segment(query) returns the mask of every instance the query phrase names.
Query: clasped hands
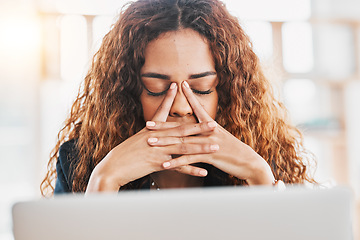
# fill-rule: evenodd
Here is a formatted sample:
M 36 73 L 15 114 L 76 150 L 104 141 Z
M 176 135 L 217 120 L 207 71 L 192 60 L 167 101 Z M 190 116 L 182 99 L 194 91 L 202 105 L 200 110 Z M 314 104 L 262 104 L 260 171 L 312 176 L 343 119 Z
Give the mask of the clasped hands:
M 173 82 L 152 119 L 148 121 L 145 128 L 127 139 L 112 149 L 100 162 L 94 169 L 90 177 L 86 192 L 110 191 L 117 192 L 121 186 L 152 173 L 165 170 L 174 170 L 186 174 L 202 177 L 207 175 L 207 170 L 191 165 L 199 162 L 209 164 L 227 173 L 240 179 L 246 180 L 249 185 L 271 185 L 274 181 L 274 177 L 268 163 L 249 146 L 238 139 L 214 121 L 202 106 L 186 81 L 181 82 L 182 91 L 192 108 L 199 123 L 192 123 L 166 122 L 171 108 L 176 95 L 178 86 Z
M 249 185 L 258 184 L 270 184 L 275 180 L 267 162 L 250 147 L 235 137 L 230 133 L 215 122 L 209 115 L 200 103 L 186 81 L 182 81 L 182 90 L 199 122 L 200 123 L 187 123 L 183 124 L 176 122 L 165 122 L 168 116 L 177 91 L 177 85 L 173 83 L 158 110 L 152 120 L 146 123 L 146 127 L 150 132 L 150 136 L 147 140 L 149 146 L 156 148 L 167 147 L 175 149 L 174 154 L 182 155 L 175 158 L 170 158 L 161 164 L 164 169 L 170 169 L 194 176 L 207 176 L 207 170 L 190 165 L 199 162 L 210 164 L 223 171 L 240 179 L 246 180 Z

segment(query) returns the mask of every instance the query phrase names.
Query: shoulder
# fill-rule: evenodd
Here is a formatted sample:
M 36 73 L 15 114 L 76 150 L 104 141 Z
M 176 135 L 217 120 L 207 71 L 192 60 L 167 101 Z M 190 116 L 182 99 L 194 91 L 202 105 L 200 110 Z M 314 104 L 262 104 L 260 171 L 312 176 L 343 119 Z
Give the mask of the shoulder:
M 73 171 L 76 166 L 78 160 L 76 142 L 77 144 L 77 139 L 72 139 L 62 144 L 59 149 L 59 154 L 56 165 L 57 177 L 55 188 L 55 193 L 71 192 L 72 190 L 72 175 Z
M 75 139 L 73 139 L 66 142 L 65 142 L 60 146 L 59 151 L 59 158 L 63 160 L 68 160 L 75 155 L 76 155 L 77 150 L 76 147 L 77 140 Z
M 70 170 L 70 167 L 73 167 L 74 163 L 75 165 L 78 159 L 77 154 L 77 141 L 76 139 L 72 139 L 62 144 L 59 149 L 59 153 L 58 162 L 60 162 L 61 165 L 64 170 Z

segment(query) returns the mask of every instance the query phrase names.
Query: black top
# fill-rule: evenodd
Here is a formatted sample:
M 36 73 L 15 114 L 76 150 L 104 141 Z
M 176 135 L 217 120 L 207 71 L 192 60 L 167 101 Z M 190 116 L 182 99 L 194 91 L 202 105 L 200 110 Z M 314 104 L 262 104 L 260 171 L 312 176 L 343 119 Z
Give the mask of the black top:
M 77 140 L 73 139 L 66 142 L 61 145 L 59 150 L 59 154 L 56 165 L 57 176 L 54 193 L 55 194 L 69 193 L 72 192 L 73 177 L 72 173 L 77 164 L 78 160 L 76 144 Z M 210 165 L 202 163 L 194 164 L 195 165 L 204 168 L 210 173 L 205 177 L 204 182 L 204 187 L 218 186 L 231 185 L 223 180 L 227 174 L 216 168 Z M 149 175 L 139 179 L 142 182 L 140 190 L 145 189 L 150 189 L 150 180 Z M 130 187 L 124 190 L 135 189 Z
M 63 193 L 72 192 L 72 178 L 71 174 L 70 167 L 72 160 L 76 160 L 77 158 L 78 157 L 74 156 L 75 151 L 73 151 L 77 148 L 75 146 L 76 142 L 75 140 L 71 140 L 62 144 L 59 150 L 59 156 L 56 165 L 57 176 L 54 193 L 55 194 Z
M 59 156 L 56 164 L 57 178 L 56 180 L 54 194 L 60 194 L 74 192 L 72 191 L 73 177 L 73 171 L 77 164 L 78 160 L 76 144 L 77 141 L 74 139 L 66 142 L 61 145 L 59 151 Z M 148 181 L 144 182 L 141 187 L 141 190 L 146 189 L 150 189 L 150 180 L 148 177 Z

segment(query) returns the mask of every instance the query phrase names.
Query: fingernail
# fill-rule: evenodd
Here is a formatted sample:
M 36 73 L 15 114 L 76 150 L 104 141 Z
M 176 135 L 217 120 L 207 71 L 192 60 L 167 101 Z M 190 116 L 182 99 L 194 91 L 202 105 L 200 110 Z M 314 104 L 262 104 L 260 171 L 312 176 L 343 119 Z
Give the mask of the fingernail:
M 176 83 L 173 83 L 170 85 L 170 89 L 175 89 L 176 85 Z
M 205 176 L 208 174 L 207 170 L 201 170 L 199 171 L 200 175 Z
M 209 127 L 213 128 L 217 126 L 217 123 L 214 121 L 210 122 L 208 124 Z
M 184 85 L 186 88 L 190 88 L 188 83 L 186 82 L 188 81 L 184 81 Z
M 212 144 L 214 145 L 210 145 L 210 150 L 215 151 L 219 150 L 219 145 L 217 144 Z
M 154 127 L 156 125 L 155 122 L 151 121 L 147 121 L 146 124 L 146 126 L 150 127 Z
M 171 163 L 170 165 L 170 162 L 164 162 L 163 165 L 164 168 L 166 168 L 170 167 Z
M 156 138 L 149 138 L 148 141 L 149 144 L 155 143 L 159 140 Z

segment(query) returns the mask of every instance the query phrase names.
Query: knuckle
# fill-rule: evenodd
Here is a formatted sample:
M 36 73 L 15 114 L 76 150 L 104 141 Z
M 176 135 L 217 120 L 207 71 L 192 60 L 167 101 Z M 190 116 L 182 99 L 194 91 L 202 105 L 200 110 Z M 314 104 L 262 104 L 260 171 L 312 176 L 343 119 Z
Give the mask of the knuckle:
M 180 145 L 180 150 L 182 154 L 184 154 L 188 153 L 188 149 L 189 151 L 188 146 L 188 145 L 184 143 L 183 143 L 181 144 Z
M 173 169 L 175 170 L 182 173 L 186 173 L 186 169 L 182 166 L 180 166 Z
M 189 173 L 192 175 L 198 175 L 198 171 L 199 172 L 196 168 L 192 167 L 189 167 Z
M 213 130 L 213 132 L 218 133 L 220 132 L 219 124 L 218 126 L 217 124 Z
M 213 165 L 214 163 L 213 159 L 214 159 L 212 154 L 208 155 L 210 156 L 207 156 L 202 159 L 202 162 L 207 163 Z
M 214 135 L 210 135 L 206 138 L 208 138 L 210 144 L 218 144 L 219 143 L 219 139 L 215 136 Z
M 173 167 L 178 165 L 179 164 L 177 160 L 174 159 L 170 161 L 171 166 L 173 166 Z
M 187 166 L 180 166 L 177 168 L 181 169 L 182 172 L 187 173 L 188 173 L 188 171 Z
M 187 164 L 191 163 L 191 156 L 189 155 L 185 155 L 184 160 L 184 164 Z
M 202 151 L 205 152 L 211 152 L 211 147 L 210 149 L 211 144 L 203 144 L 202 147 Z
M 178 139 L 180 144 L 182 144 L 182 145 L 186 143 L 187 140 L 185 139 L 187 138 L 181 137 L 179 138 Z
M 181 166 L 183 172 L 187 173 L 191 172 L 189 170 L 189 166 L 185 165 Z
M 207 122 L 202 122 L 201 124 L 200 122 L 200 127 L 201 131 L 207 131 L 208 129 L 208 127 Z
M 155 137 L 155 132 L 153 131 L 149 131 L 146 137 L 149 138 L 155 138 L 156 136 Z
M 178 168 L 182 168 L 183 167 L 182 164 L 183 166 L 181 159 L 182 158 L 177 158 L 176 160 L 172 160 L 171 162 L 172 166 Z
M 196 176 L 200 176 L 201 174 L 200 173 L 201 169 L 197 168 L 193 168 L 192 171 L 192 175 Z
M 181 125 L 176 128 L 178 128 L 178 132 L 180 136 L 186 136 L 186 129 L 185 125 Z

